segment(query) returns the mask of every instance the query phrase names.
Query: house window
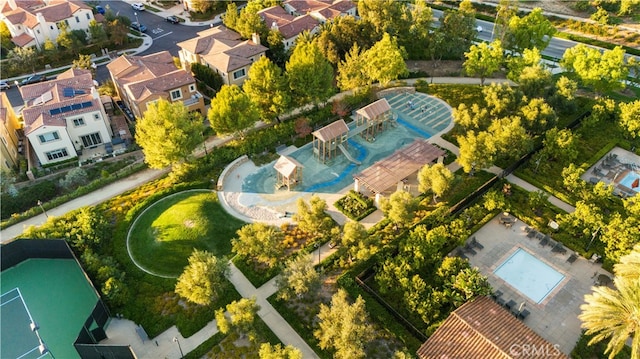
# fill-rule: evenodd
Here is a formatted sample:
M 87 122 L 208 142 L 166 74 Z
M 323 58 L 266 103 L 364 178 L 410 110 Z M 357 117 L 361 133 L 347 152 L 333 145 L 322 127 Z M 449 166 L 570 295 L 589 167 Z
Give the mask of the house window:
M 39 35 L 41 33 L 40 30 L 36 30 L 36 31 Z
M 233 74 L 233 78 L 236 79 L 238 79 L 244 77 L 245 77 L 246 71 L 245 73 L 245 69 L 241 69 L 237 71 L 236 70 Z
M 182 98 L 181 90 L 179 89 L 177 90 L 175 90 L 171 91 L 171 98 L 172 100 L 176 100 Z
M 45 154 L 49 160 L 52 160 L 60 158 L 67 157 L 68 155 L 66 148 L 61 148 L 63 149 L 53 150 L 55 151 L 46 152 Z
M 189 88 L 190 92 L 195 92 L 196 88 L 195 85 L 191 84 L 190 86 L 189 84 Z
M 85 148 L 88 148 L 96 146 L 102 143 L 102 140 L 99 132 L 98 132 L 83 136 L 80 137 L 82 141 Z
M 79 17 L 77 16 L 75 16 L 76 22 L 79 23 L 80 23 Z
M 89 21 L 90 19 L 90 14 L 88 13 L 87 12 L 86 16 Z
M 74 128 L 75 127 L 84 126 L 85 124 L 84 119 L 82 118 L 76 118 L 78 119 L 73 119 Z
M 100 115 L 96 113 L 95 115 L 94 113 L 94 119 L 96 120 L 100 120 Z
M 54 28 L 53 24 L 52 26 L 51 24 L 50 29 L 53 30 Z
M 60 139 L 59 135 L 57 131 L 53 131 L 55 132 L 51 132 L 40 135 L 38 137 L 41 143 L 45 143 L 53 141 L 58 140 Z

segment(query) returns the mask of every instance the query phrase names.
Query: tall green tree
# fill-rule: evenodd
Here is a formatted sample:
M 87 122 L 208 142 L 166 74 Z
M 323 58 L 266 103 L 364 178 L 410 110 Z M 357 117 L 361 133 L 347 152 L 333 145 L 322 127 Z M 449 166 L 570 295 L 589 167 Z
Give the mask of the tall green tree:
M 227 286 L 226 277 L 229 272 L 228 262 L 224 259 L 218 258 L 211 253 L 206 251 L 194 250 L 188 260 L 188 264 L 178 279 L 175 288 L 175 292 L 182 297 L 193 303 L 201 305 L 209 305 L 218 298 L 220 294 L 224 292 Z
M 380 249 L 380 239 L 376 236 L 370 236 L 365 228 L 360 222 L 350 221 L 345 223 L 339 249 L 338 250 L 342 255 L 346 255 L 348 263 L 355 261 L 368 259 Z
M 11 62 L 15 66 L 19 68 L 25 68 L 29 69 L 33 72 L 35 72 L 35 68 L 37 61 L 37 54 L 35 48 L 31 47 L 14 47 L 9 53 L 8 57 Z
M 242 134 L 243 131 L 252 126 L 259 120 L 260 116 L 258 110 L 255 105 L 251 100 L 251 98 L 236 85 L 223 85 L 221 89 L 212 100 L 210 108 L 207 115 L 212 127 L 217 134 L 238 133 Z
M 286 71 L 290 88 L 292 92 L 292 97 L 296 105 L 304 105 L 309 103 L 316 104 L 326 100 L 334 93 L 333 84 L 334 73 L 331 65 L 322 54 L 316 44 L 312 43 L 301 43 L 296 46 L 289 60 L 286 65 Z
M 376 32 L 380 37 L 386 32 L 392 36 L 398 36 L 408 30 L 410 23 L 406 15 L 407 9 L 403 2 L 391 0 L 361 0 L 357 2 L 358 11 L 361 21 L 371 23 Z
M 464 53 L 468 51 L 474 40 L 476 35 L 475 12 L 468 10 L 470 2 L 466 0 L 461 2 L 458 10 L 449 9 L 445 11 L 443 15 L 440 19 L 440 26 L 439 31 L 444 35 L 441 43 L 442 47 L 437 51 L 441 51 L 444 58 L 451 59 L 464 59 Z
M 532 98 L 529 102 L 520 108 L 520 112 L 524 127 L 531 133 L 537 134 L 541 134 L 555 125 L 557 121 L 557 115 L 551 106 L 545 102 L 544 98 Z
M 373 25 L 369 22 L 356 20 L 353 16 L 340 16 L 331 21 L 322 25 L 320 32 L 314 41 L 318 46 L 320 50 L 327 60 L 335 66 L 345 59 L 346 54 L 356 45 L 363 51 L 365 51 L 381 38 L 374 29 Z
M 620 110 L 619 122 L 622 128 L 633 138 L 640 137 L 640 99 L 629 103 L 622 102 L 619 104 Z
M 11 40 L 12 37 L 10 31 L 7 26 L 4 22 L 0 22 L 0 52 L 1 50 L 3 56 L 8 54 L 9 51 L 15 47 L 15 45 Z
M 284 248 L 283 243 L 284 235 L 281 230 L 277 227 L 258 222 L 248 224 L 244 225 L 241 229 L 237 231 L 237 237 L 231 240 L 232 251 L 237 254 L 266 265 L 271 268 L 277 265 L 279 260 L 284 254 Z
M 243 85 L 243 90 L 249 97 L 256 106 L 262 119 L 268 122 L 271 122 L 284 112 L 289 107 L 290 99 L 286 79 L 279 67 L 266 57 L 262 57 L 252 65 L 249 71 L 248 78 Z
M 583 44 L 580 44 L 566 50 L 560 63 L 563 68 L 574 74 L 579 78 L 583 85 L 591 87 L 599 94 L 609 91 L 614 91 L 624 88 L 625 85 L 623 80 L 628 76 L 628 70 L 624 58 L 625 52 L 619 45 L 612 50 L 606 50 L 602 53 L 597 49 L 589 47 Z
M 328 236 L 333 225 L 333 221 L 326 212 L 327 208 L 327 204 L 326 201 L 315 195 L 310 198 L 308 205 L 302 197 L 297 200 L 297 210 L 292 219 L 297 222 L 300 229 L 312 235 L 317 238 L 320 238 Z
M 517 16 L 513 16 L 509 21 L 508 32 L 504 42 L 505 48 L 521 55 L 525 49 L 531 49 L 536 48 L 542 52 L 548 46 L 553 36 L 557 31 L 554 26 L 544 14 L 540 8 L 535 8 L 525 16 L 521 18 Z
M 296 298 L 308 297 L 314 295 L 320 287 L 321 283 L 319 274 L 314 267 L 314 259 L 309 255 L 300 255 L 287 261 L 281 275 L 276 278 L 276 285 L 279 290 L 278 297 L 284 300 L 290 300 Z
M 237 22 L 239 17 L 238 10 L 236 3 L 231 1 L 232 2 L 228 2 L 227 6 L 226 11 L 222 16 L 223 25 L 230 29 L 235 30 L 236 30 L 236 28 Z
M 102 47 L 107 43 L 108 37 L 105 29 L 102 24 L 94 20 L 90 20 L 89 27 L 88 29 L 91 37 L 91 42 L 98 45 Z
M 411 194 L 405 191 L 395 191 L 388 199 L 382 198 L 380 207 L 383 212 L 394 224 L 396 228 L 400 227 L 402 228 L 412 225 L 417 203 Z
M 373 329 L 369 321 L 364 301 L 360 295 L 353 304 L 349 303 L 346 290 L 340 289 L 332 298 L 330 307 L 322 303 L 320 306 L 318 329 L 314 331 L 314 335 L 319 341 L 319 346 L 323 349 L 331 349 L 334 353 L 333 357 L 337 359 L 356 359 L 365 357 L 365 347 L 373 338 Z
M 169 102 L 161 98 L 158 102 L 149 104 L 142 118 L 137 121 L 135 137 L 137 142 L 143 149 L 146 163 L 153 168 L 163 168 L 169 165 L 174 165 L 187 158 L 201 141 L 204 128 L 202 116 L 196 112 L 189 112 L 182 102 Z
M 408 53 L 408 58 L 413 59 L 427 59 L 429 55 L 427 49 L 431 36 L 430 33 L 433 21 L 433 11 L 428 5 L 426 0 L 416 0 L 410 10 L 411 24 L 407 35 L 402 37 L 407 37 L 411 40 L 405 46 Z
M 484 85 L 485 78 L 492 75 L 501 68 L 503 61 L 503 49 L 500 41 L 496 40 L 490 44 L 483 42 L 477 45 L 471 45 L 470 50 L 463 55 L 467 58 L 463 65 L 468 75 L 475 76 L 479 76 L 481 80 L 481 86 Z
M 509 33 L 509 23 L 513 17 L 517 16 L 518 8 L 518 2 L 515 0 L 500 0 L 498 5 L 496 8 L 496 16 L 494 24 L 494 31 L 493 29 L 494 36 L 502 42 L 505 43 L 507 37 Z
M 434 201 L 438 197 L 442 196 L 449 188 L 454 178 L 453 173 L 442 163 L 431 165 L 424 165 L 418 174 L 419 188 L 420 192 L 425 193 L 430 190 L 433 192 Z
M 242 335 L 247 335 L 251 341 L 256 341 L 255 318 L 260 307 L 256 302 L 256 298 L 254 297 L 250 299 L 245 298 L 226 304 L 227 316 L 222 308 L 215 311 L 215 317 L 219 330 L 224 334 L 228 334 L 232 329 Z
M 399 47 L 395 38 L 391 38 L 389 34 L 385 33 L 380 41 L 364 53 L 364 70 L 371 81 L 377 81 L 383 86 L 396 79 L 408 73 L 403 53 Z
M 465 173 L 471 173 L 480 169 L 487 168 L 492 165 L 495 159 L 496 149 L 495 142 L 491 134 L 485 131 L 482 131 L 476 134 L 474 131 L 469 131 L 463 136 L 458 136 L 457 140 L 459 145 L 460 153 L 456 161 L 462 166 Z
M 516 159 L 531 149 L 532 145 L 532 138 L 527 134 L 527 130 L 523 127 L 521 119 L 519 116 L 511 116 L 494 120 L 489 127 L 487 131 L 491 134 L 490 138 L 492 138 L 496 149 L 496 154 L 504 158 Z
M 486 129 L 492 119 L 489 117 L 489 113 L 486 107 L 480 105 L 475 103 L 470 107 L 464 103 L 461 103 L 453 112 L 453 117 L 455 124 L 461 126 L 465 131 L 472 130 L 477 130 Z
M 368 85 L 371 82 L 368 75 L 365 70 L 364 52 L 362 52 L 357 44 L 354 44 L 351 50 L 345 55 L 345 59 L 338 64 L 338 68 L 337 83 L 339 88 L 343 91 L 351 90 Z

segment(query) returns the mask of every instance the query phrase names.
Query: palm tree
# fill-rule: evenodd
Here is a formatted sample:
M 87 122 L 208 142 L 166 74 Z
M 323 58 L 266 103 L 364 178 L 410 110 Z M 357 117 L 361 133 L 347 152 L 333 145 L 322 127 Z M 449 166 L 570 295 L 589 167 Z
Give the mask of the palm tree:
M 608 339 L 608 343 L 605 352 L 609 354 L 609 359 L 614 358 L 623 348 L 627 340 L 631 337 L 631 359 L 640 359 L 640 270 L 638 266 L 640 262 L 640 246 L 636 246 L 632 252 L 628 255 L 621 257 L 620 263 L 615 266 L 615 275 L 614 282 L 616 289 L 602 286 L 594 288 L 594 293 L 585 295 L 586 304 L 581 305 L 582 312 L 579 316 L 583 328 L 587 329 L 586 334 L 595 336 L 589 341 L 589 345 Z

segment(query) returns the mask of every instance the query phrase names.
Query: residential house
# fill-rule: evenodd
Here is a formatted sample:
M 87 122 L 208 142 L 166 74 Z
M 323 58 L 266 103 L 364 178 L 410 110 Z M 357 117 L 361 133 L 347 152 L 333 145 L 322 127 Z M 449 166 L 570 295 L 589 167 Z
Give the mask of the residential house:
M 90 71 L 72 68 L 59 75 L 56 79 L 40 83 L 20 87 L 20 92 L 25 104 L 22 113 L 24 121 L 24 132 L 30 147 L 29 161 L 37 159 L 42 166 L 71 159 L 79 156 L 84 148 L 91 149 L 99 147 L 111 142 L 113 136 L 109 118 L 106 113 Z M 34 166 L 29 162 L 29 169 Z
M 243 40 L 239 34 L 223 26 L 217 26 L 198 33 L 198 37 L 178 43 L 180 48 L 179 57 L 183 67 L 189 69 L 191 63 L 199 63 L 212 69 L 219 74 L 227 85 L 235 84 L 241 86 L 247 78 L 250 66 L 260 58 L 265 55 L 267 48 L 261 45 L 258 34 L 254 34 L 251 40 Z
M 205 114 L 204 97 L 197 91 L 194 77 L 186 70 L 177 68 L 170 53 L 166 51 L 156 53 L 144 56 L 135 56 L 123 55 L 107 65 L 110 74 L 119 96 L 128 106 L 137 118 L 142 117 L 146 111 L 149 104 L 162 99 L 172 102 L 180 101 L 191 111 L 196 111 Z
M 357 7 L 351 0 L 287 0 L 282 3 L 284 8 L 289 14 L 297 16 L 310 15 L 321 23 L 323 24 L 339 16 L 344 16 L 348 15 L 356 17 Z
M 22 125 L 19 121 L 9 101 L 5 92 L 0 92 L 0 120 L 1 124 L 0 129 L 0 138 L 2 143 L 0 146 L 0 153 L 2 160 L 0 164 L 0 168 L 9 171 L 15 169 L 18 165 L 18 161 L 24 149 L 24 142 L 22 129 Z
M 306 31 L 312 34 L 316 34 L 320 28 L 320 21 L 309 15 L 296 16 L 289 13 L 286 10 L 279 6 L 274 6 L 259 11 L 258 14 L 271 30 L 279 31 L 282 35 L 285 50 L 288 50 L 295 45 L 296 40 L 300 34 Z
M 20 47 L 35 47 L 41 50 L 46 40 L 56 41 L 62 23 L 66 24 L 69 31 L 76 30 L 85 31 L 89 37 L 89 24 L 94 18 L 91 7 L 80 1 L 58 0 L 0 0 L 0 20 L 6 24 L 11 34 L 13 42 Z

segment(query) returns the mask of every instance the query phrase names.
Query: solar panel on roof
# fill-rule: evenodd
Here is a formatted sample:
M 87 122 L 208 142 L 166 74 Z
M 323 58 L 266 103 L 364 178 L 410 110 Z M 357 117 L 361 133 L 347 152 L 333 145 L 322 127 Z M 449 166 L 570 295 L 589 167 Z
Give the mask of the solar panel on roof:
M 92 106 L 92 102 L 88 101 L 90 102 L 84 102 L 80 105 L 82 105 L 82 109 L 83 108 L 91 107 Z
M 72 88 L 64 88 L 63 91 L 63 95 L 66 97 L 73 97 L 74 95 L 74 89 Z
M 82 108 L 82 104 L 73 104 L 72 107 L 73 110 L 81 109 Z
M 72 110 L 71 106 L 65 106 L 61 108 L 60 109 L 62 113 L 68 112 Z
M 52 115 L 56 115 L 61 113 L 61 110 L 58 108 L 53 109 L 49 110 L 51 116 Z

